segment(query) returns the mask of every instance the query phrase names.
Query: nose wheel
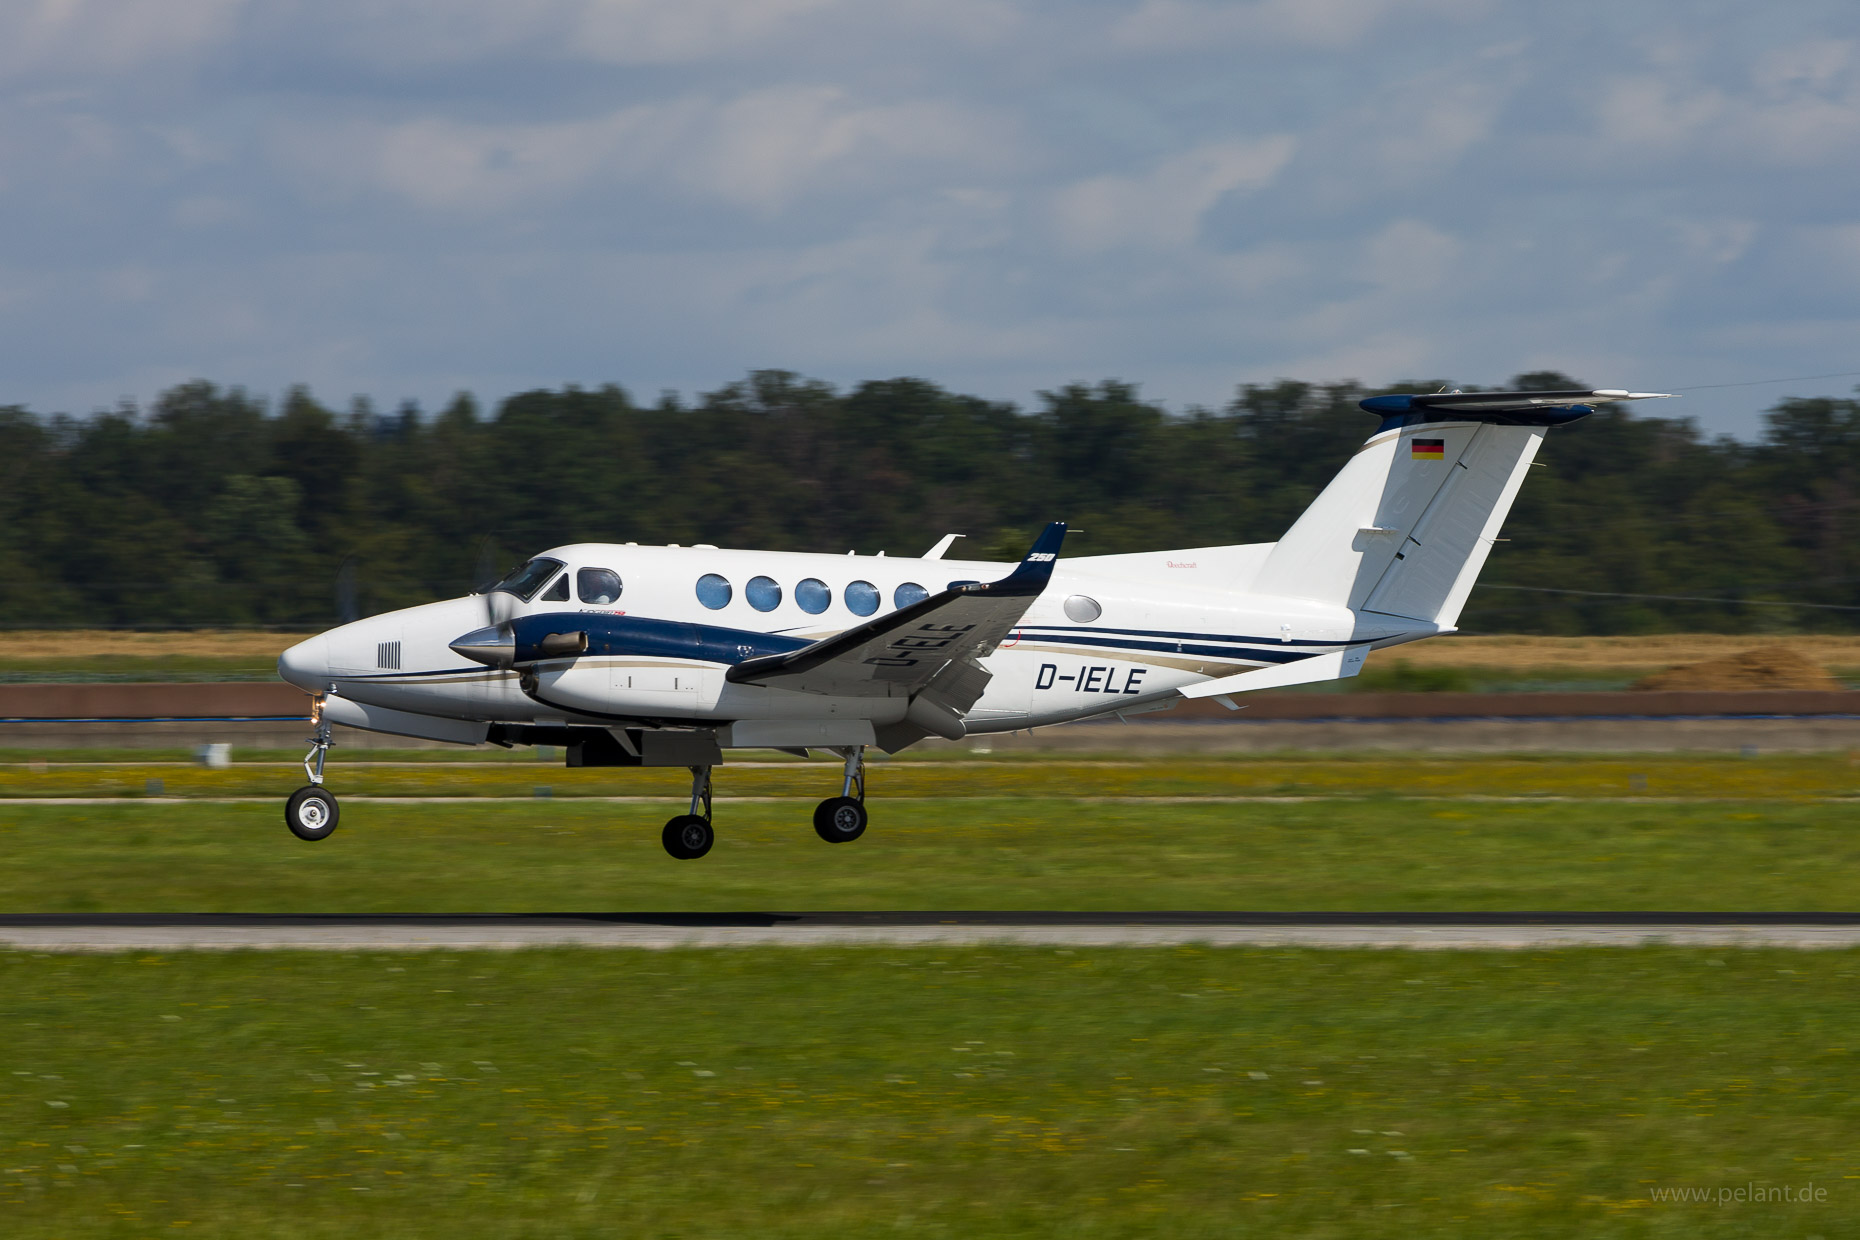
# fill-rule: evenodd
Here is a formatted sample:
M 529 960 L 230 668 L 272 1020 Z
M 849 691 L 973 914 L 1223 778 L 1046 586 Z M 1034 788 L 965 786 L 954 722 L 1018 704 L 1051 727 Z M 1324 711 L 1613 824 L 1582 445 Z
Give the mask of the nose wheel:
M 288 829 L 300 839 L 313 842 L 323 840 L 335 830 L 339 820 L 339 805 L 335 796 L 323 786 L 323 770 L 328 750 L 333 746 L 332 725 L 322 717 L 323 699 L 319 696 L 313 699 L 312 716 L 316 733 L 309 739 L 310 749 L 304 760 L 304 771 L 311 784 L 297 790 L 287 800 L 285 818 Z
M 325 838 L 335 830 L 339 820 L 339 805 L 333 794 L 321 786 L 312 785 L 297 790 L 287 801 L 285 816 L 287 825 L 293 834 L 302 840 L 314 842 Z

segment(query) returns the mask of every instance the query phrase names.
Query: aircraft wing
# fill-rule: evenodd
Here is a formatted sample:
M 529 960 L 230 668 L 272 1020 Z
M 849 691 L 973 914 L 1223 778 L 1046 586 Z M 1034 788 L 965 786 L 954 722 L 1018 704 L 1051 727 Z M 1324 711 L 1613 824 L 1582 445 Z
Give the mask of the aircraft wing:
M 944 708 L 963 713 L 978 699 L 990 676 L 974 662 L 992 652 L 1016 625 L 1050 580 L 1067 527 L 1063 521 L 1048 524 L 1014 572 L 999 581 L 957 586 L 793 652 L 753 658 L 733 665 L 726 674 L 729 681 L 814 693 L 912 697 L 932 685 Z

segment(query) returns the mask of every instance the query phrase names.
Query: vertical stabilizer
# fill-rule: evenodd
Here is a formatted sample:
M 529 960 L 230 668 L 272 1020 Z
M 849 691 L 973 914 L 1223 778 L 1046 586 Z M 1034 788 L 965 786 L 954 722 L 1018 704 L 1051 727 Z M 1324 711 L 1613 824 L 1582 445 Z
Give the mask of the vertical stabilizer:
M 1542 440 L 1544 426 L 1468 420 L 1389 427 L 1374 434 L 1277 544 L 1252 587 L 1258 592 L 1307 599 L 1452 627 Z
M 1365 611 L 1431 621 L 1443 628 L 1453 628 L 1544 438 L 1545 428 L 1483 424 L 1476 433 L 1360 607 Z

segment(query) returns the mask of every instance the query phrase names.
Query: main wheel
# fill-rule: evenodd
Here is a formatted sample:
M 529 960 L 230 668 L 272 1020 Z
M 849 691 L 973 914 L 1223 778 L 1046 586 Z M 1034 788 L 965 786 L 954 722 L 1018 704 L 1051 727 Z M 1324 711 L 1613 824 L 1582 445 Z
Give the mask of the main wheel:
M 325 788 L 318 785 L 309 785 L 298 790 L 288 798 L 285 811 L 286 823 L 292 833 L 302 840 L 315 842 L 324 839 L 335 830 L 339 819 L 339 807 L 336 797 Z
M 819 803 L 814 813 L 814 826 L 818 836 L 831 843 L 848 842 L 859 838 L 865 830 L 868 822 L 868 815 L 862 800 L 843 796 L 830 798 Z
M 662 842 L 665 849 L 672 857 L 679 859 L 696 859 L 708 853 L 713 845 L 715 836 L 711 823 L 705 818 L 695 815 L 684 815 L 672 818 L 663 829 Z

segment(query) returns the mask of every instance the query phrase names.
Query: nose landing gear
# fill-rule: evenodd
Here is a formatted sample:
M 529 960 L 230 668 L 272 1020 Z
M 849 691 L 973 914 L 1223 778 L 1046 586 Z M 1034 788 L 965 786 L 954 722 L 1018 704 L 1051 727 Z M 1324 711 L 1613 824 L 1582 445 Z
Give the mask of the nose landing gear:
M 310 784 L 294 792 L 287 801 L 285 812 L 286 825 L 300 840 L 321 841 L 335 830 L 339 820 L 339 805 L 334 795 L 322 786 L 324 765 L 328 750 L 333 746 L 332 725 L 323 718 L 323 698 L 319 695 L 313 699 L 312 716 L 315 732 L 308 742 L 311 748 L 304 760 L 304 769 Z
M 677 859 L 696 859 L 708 853 L 714 843 L 715 835 L 711 820 L 712 781 L 710 766 L 692 766 L 693 782 L 689 813 L 668 820 L 662 832 L 662 843 L 668 854 Z

